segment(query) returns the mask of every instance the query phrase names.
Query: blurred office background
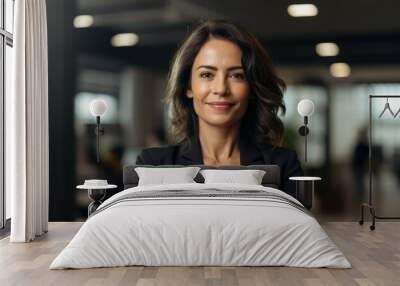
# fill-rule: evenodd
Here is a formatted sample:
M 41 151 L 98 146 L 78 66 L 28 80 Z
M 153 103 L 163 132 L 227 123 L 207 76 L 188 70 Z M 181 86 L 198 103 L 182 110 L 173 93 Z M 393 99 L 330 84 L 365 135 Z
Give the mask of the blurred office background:
M 168 70 L 175 51 L 185 37 L 202 19 L 228 19 L 241 24 L 258 36 L 270 54 L 280 75 L 289 84 L 285 96 L 287 112 L 283 118 L 286 128 L 286 145 L 297 150 L 300 158 L 304 164 L 303 138 L 296 133 L 303 120 L 297 112 L 297 103 L 304 98 L 313 99 L 316 111 L 311 118 L 310 126 L 308 174 L 323 177 L 316 187 L 314 211 L 320 219 L 358 219 L 360 202 L 367 199 L 368 125 L 368 94 L 400 94 L 400 22 L 398 18 L 400 2 L 395 0 L 303 1 L 314 5 L 308 17 L 295 17 L 289 14 L 288 6 L 300 1 L 267 0 L 263 1 L 138 0 L 48 0 L 47 4 L 49 51 L 50 161 L 50 220 L 85 220 L 88 201 L 86 191 L 76 191 L 75 187 L 86 179 L 103 178 L 122 188 L 122 165 L 134 163 L 139 152 L 144 147 L 165 145 L 170 142 L 167 111 L 163 101 Z M 374 182 L 378 214 L 383 215 L 400 215 L 400 113 L 394 120 L 389 113 L 379 118 L 387 99 L 376 99 L 373 106 L 374 139 Z M 89 114 L 89 101 L 101 97 L 108 103 L 109 109 L 103 120 L 105 131 L 101 144 L 101 164 L 96 164 L 94 123 L 95 119 Z M 400 107 L 400 99 L 389 99 L 390 106 L 395 113 Z

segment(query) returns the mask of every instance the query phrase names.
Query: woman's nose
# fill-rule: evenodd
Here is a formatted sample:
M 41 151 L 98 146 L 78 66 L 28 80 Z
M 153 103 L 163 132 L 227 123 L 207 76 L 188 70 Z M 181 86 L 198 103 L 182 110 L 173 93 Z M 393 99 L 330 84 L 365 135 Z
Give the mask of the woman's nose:
M 214 81 L 213 84 L 213 93 L 221 95 L 225 95 L 229 93 L 229 87 L 227 84 L 227 82 L 225 76 L 217 76 Z

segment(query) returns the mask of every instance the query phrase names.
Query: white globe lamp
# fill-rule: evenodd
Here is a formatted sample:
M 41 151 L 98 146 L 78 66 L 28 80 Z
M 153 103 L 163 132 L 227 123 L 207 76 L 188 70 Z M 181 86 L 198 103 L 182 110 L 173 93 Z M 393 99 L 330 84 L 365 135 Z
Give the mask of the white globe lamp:
M 299 114 L 304 117 L 307 116 L 307 117 L 312 115 L 314 111 L 314 105 L 313 101 L 312 101 L 308 99 L 302 99 L 298 104 L 298 105 L 297 109 Z

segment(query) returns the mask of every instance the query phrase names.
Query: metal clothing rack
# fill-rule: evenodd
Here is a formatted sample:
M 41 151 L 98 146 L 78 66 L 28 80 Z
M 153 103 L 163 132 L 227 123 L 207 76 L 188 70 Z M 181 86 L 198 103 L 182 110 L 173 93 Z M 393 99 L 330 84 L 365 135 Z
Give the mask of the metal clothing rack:
M 373 192 L 372 185 L 372 99 L 377 98 L 400 98 L 400 95 L 369 95 L 369 194 L 368 203 L 361 203 L 361 218 L 359 222 L 361 226 L 364 222 L 364 210 L 365 208 L 369 209 L 370 213 L 372 217 L 372 224 L 370 227 L 371 230 L 375 230 L 375 225 L 376 219 L 382 219 L 380 220 L 391 219 L 400 219 L 400 217 L 388 217 L 378 216 L 375 210 L 372 200 L 372 190 Z

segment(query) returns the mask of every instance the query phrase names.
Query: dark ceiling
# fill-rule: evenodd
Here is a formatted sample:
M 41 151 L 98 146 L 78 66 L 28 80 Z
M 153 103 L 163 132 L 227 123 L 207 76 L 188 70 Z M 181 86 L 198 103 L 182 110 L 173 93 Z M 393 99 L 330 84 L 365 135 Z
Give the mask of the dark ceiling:
M 290 1 L 282 0 L 256 1 L 222 0 L 218 1 L 182 0 L 77 0 L 77 15 L 88 14 L 94 16 L 94 23 L 91 28 L 77 29 L 79 48 L 82 52 L 100 54 L 138 64 L 144 64 L 166 68 L 176 48 L 191 28 L 202 20 L 219 18 L 230 19 L 243 25 L 256 34 L 265 45 L 276 63 L 294 65 L 314 65 L 328 64 L 334 61 L 345 61 L 351 64 L 362 65 L 398 65 L 400 61 L 400 23 L 399 18 L 400 0 L 347 0 Z M 286 13 L 287 5 L 296 3 L 313 3 L 318 7 L 319 13 L 316 17 L 292 18 Z M 113 48 L 110 44 L 110 36 L 122 32 L 136 32 L 141 40 L 137 46 L 125 48 Z M 323 41 L 334 41 L 340 46 L 340 54 L 335 57 L 323 58 L 316 55 L 314 48 L 316 43 Z

